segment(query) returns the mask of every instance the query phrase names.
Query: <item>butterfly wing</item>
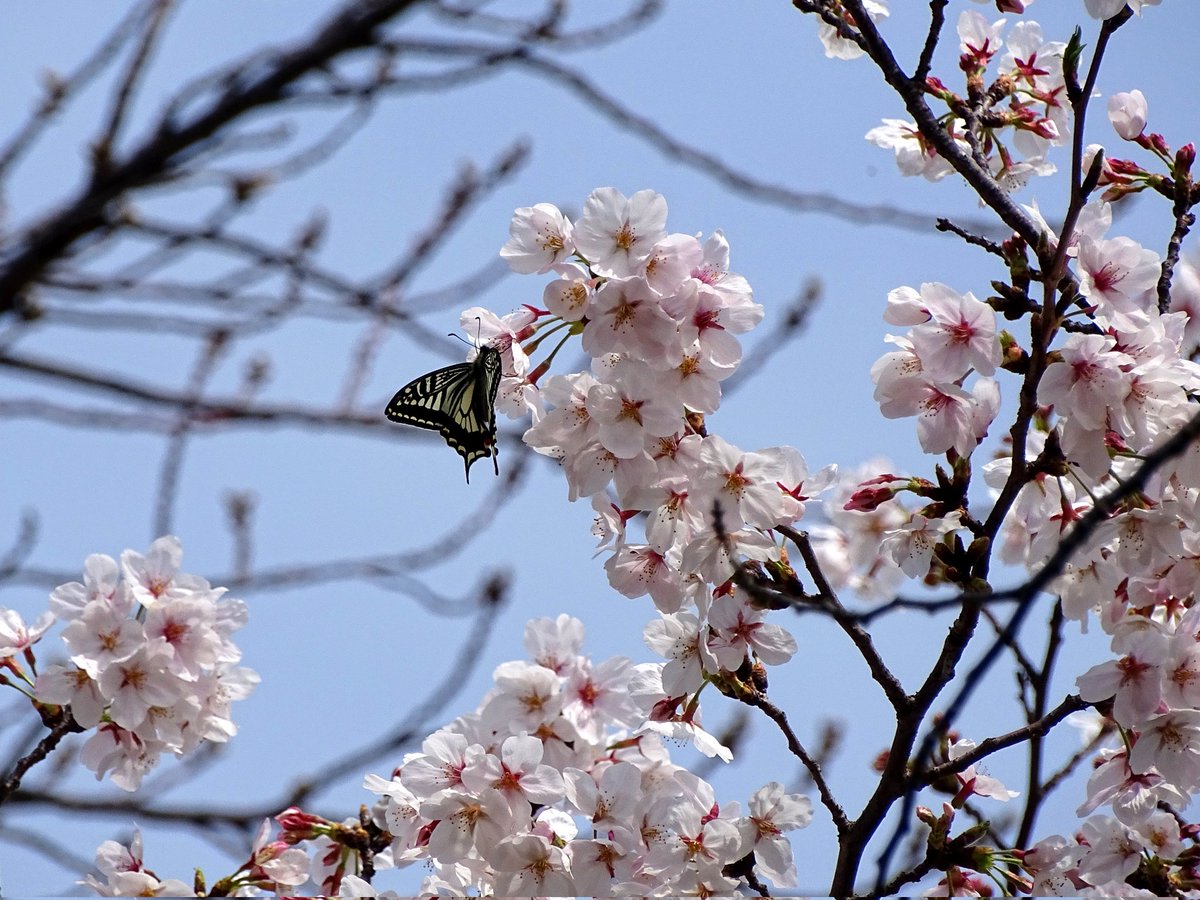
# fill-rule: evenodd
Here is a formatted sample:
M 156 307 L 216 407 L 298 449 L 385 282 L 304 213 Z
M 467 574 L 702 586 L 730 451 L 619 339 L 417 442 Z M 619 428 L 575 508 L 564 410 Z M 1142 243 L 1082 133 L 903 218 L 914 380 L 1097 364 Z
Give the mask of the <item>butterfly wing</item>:
M 479 458 L 491 456 L 498 472 L 494 402 L 498 390 L 501 370 L 500 352 L 491 346 L 482 346 L 474 361 L 447 366 L 417 378 L 399 390 L 386 407 L 385 414 L 389 420 L 438 431 L 450 447 L 464 458 L 468 483 L 470 466 Z

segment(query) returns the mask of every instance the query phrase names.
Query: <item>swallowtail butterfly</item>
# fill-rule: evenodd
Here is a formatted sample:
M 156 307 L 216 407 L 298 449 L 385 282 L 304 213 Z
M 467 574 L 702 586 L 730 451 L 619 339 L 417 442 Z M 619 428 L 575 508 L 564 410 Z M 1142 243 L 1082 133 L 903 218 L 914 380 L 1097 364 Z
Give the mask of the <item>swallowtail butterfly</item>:
M 438 431 L 449 445 L 464 458 L 467 481 L 472 463 L 483 457 L 492 457 L 497 475 L 498 469 L 494 404 L 499 384 L 502 367 L 500 352 L 491 345 L 479 346 L 476 358 L 472 361 L 448 366 L 421 376 L 400 389 L 385 408 L 385 415 L 389 420 Z

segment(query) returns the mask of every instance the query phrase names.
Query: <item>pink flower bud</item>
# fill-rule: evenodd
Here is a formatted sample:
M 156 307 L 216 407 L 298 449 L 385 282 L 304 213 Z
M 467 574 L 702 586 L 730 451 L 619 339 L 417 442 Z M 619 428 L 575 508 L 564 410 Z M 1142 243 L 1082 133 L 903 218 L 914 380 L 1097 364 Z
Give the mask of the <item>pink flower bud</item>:
M 871 511 L 877 508 L 883 503 L 889 500 L 895 495 L 896 491 L 887 487 L 871 487 L 861 489 L 853 493 L 848 502 L 844 504 L 844 509 L 855 511 Z
M 300 808 L 293 806 L 276 815 L 275 820 L 284 832 L 283 839 L 290 843 L 311 839 L 326 831 L 330 823 L 318 816 L 304 812 Z
M 1187 171 L 1191 169 L 1195 161 L 1196 155 L 1195 143 L 1189 142 L 1181 147 L 1176 155 L 1176 167 L 1181 171 Z

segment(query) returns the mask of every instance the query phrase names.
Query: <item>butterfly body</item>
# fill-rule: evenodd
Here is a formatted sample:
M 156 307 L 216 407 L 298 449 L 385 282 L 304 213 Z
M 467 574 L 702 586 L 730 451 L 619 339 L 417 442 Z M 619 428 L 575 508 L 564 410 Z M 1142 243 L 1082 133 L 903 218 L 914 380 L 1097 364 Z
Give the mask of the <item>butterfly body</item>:
M 501 353 L 492 346 L 482 345 L 474 360 L 441 368 L 415 379 L 400 389 L 386 407 L 385 414 L 388 420 L 438 431 L 450 447 L 463 457 L 468 481 L 470 466 L 478 459 L 491 456 L 498 475 L 496 431 L 494 405 L 501 374 Z

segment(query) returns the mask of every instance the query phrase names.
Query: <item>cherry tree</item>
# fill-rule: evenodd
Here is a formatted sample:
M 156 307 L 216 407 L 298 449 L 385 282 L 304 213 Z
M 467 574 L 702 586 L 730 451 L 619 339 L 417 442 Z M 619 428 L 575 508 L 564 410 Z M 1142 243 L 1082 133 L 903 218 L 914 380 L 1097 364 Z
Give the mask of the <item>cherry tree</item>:
M 801 441 L 743 450 L 719 433 L 725 386 L 743 363 L 742 340 L 766 315 L 735 263 L 736 234 L 669 219 L 669 197 L 600 185 L 571 214 L 540 197 L 515 211 L 498 254 L 515 273 L 532 277 L 520 310 L 462 309 L 460 327 L 502 358 L 495 410 L 520 427 L 522 446 L 556 463 L 564 500 L 591 504 L 597 558 L 613 591 L 636 602 L 647 618 L 624 657 L 592 658 L 581 621 L 567 615 L 534 618 L 525 627 L 524 658 L 499 665 L 478 705 L 430 732 L 387 771 L 363 770 L 364 806 L 337 819 L 293 805 L 262 823 L 242 865 L 220 876 L 159 874 L 140 837 L 101 845 L 88 884 L 101 894 L 248 895 L 260 890 L 384 897 L 392 870 L 419 870 L 421 894 L 702 896 L 786 891 L 823 877 L 798 871 L 794 855 L 817 816 L 831 823 L 838 843 L 824 889 L 832 896 L 1035 894 L 1161 896 L 1195 891 L 1198 828 L 1188 809 L 1200 781 L 1200 616 L 1194 602 L 1200 548 L 1197 326 L 1200 279 L 1183 250 L 1200 194 L 1191 177 L 1196 148 L 1154 132 L 1149 99 L 1134 89 L 1097 102 L 1093 89 L 1109 45 L 1143 16 L 1171 15 L 1150 2 L 1085 0 L 1074 34 L 1046 35 L 1021 0 L 962 6 L 951 23 L 948 0 L 930 0 L 927 36 L 915 59 L 902 61 L 887 41 L 888 6 L 878 0 L 793 0 L 836 65 L 874 65 L 906 111 L 866 133 L 907 175 L 964 180 L 1004 231 L 998 239 L 944 218 L 937 226 L 998 263 L 1004 276 L 968 284 L 951 272 L 895 288 L 877 303 L 890 346 L 869 371 L 881 416 L 908 421 L 929 465 L 913 472 L 881 462 L 810 468 Z M 80 761 L 130 792 L 164 750 L 181 757 L 234 736 L 233 707 L 257 682 L 232 640 L 247 612 L 221 588 L 183 571 L 180 539 L 165 534 L 143 552 L 88 556 L 81 577 L 53 591 L 49 612 L 30 624 L 6 610 L 0 628 L 5 683 L 21 691 L 50 731 L 0 787 L 1 802 L 68 731 L 92 732 Z M 826 758 L 799 736 L 803 710 L 770 683 L 798 654 L 797 624 L 815 617 L 834 626 L 890 709 L 866 800 L 852 807 L 828 779 Z M 721 797 L 705 776 L 673 760 L 685 748 L 726 763 L 738 755 L 705 719 L 732 706 L 768 721 L 781 758 L 804 768 L 812 793 L 786 786 L 783 762 L 747 797 Z M 903 674 L 872 632 L 885 617 L 912 610 L 948 613 L 931 666 Z M 962 722 L 986 683 L 1007 665 L 1025 721 L 1014 730 L 964 733 Z M 1166 225 L 1157 249 L 1121 233 L 1119 212 L 1134 194 L 1163 205 Z M 1076 631 L 1104 634 L 1110 656 L 1060 687 L 1053 675 Z M 1047 736 L 1072 721 L 1089 731 L 1083 751 L 1050 761 Z M 1024 753 L 1025 781 L 1011 787 L 988 771 L 1001 751 Z M 1059 207 L 1037 194 L 1038 178 L 1067 168 L 1071 193 Z M 42 667 L 37 657 L 57 618 L 70 661 Z M 1042 824 L 1052 802 L 1076 809 L 1070 833 L 1054 834 Z M 1086 144 L 1090 116 L 1102 105 L 1112 129 L 1102 143 Z M 957 39 L 957 70 L 935 71 L 938 46 Z M 484 369 L 467 368 L 461 390 L 490 393 Z M 1090 760 L 1094 770 L 1069 800 L 1062 782 Z

